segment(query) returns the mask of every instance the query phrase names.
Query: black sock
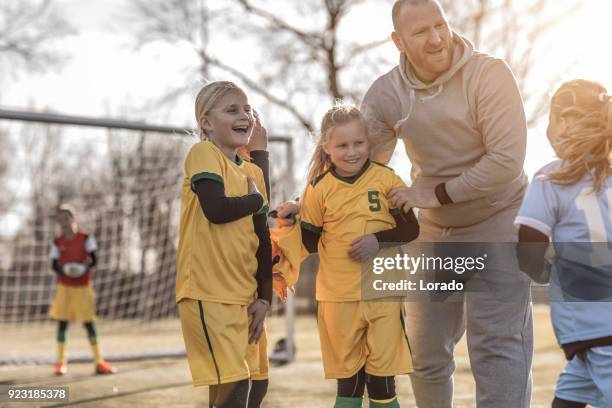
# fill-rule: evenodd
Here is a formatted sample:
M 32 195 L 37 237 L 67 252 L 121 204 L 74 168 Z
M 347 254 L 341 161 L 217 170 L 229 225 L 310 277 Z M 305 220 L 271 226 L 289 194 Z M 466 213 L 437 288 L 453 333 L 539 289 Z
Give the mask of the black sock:
M 556 396 L 552 403 L 552 408 L 586 408 L 586 403 L 564 400 L 557 397 Z
M 248 400 L 248 408 L 259 408 L 267 392 L 269 380 L 252 380 Z
M 214 408 L 214 403 L 216 399 L 218 385 L 210 385 L 209 388 L 209 408 Z
M 68 321 L 59 321 L 58 324 L 57 340 L 60 342 L 65 342 L 65 334 L 67 330 L 68 326 Z
M 370 399 L 379 400 L 387 400 L 392 398 L 396 396 L 395 383 L 395 376 L 388 376 L 384 377 L 367 374 L 367 379 L 366 383 L 369 397 Z
M 365 371 L 365 367 L 362 367 L 356 374 L 349 378 L 339 379 L 337 381 L 337 395 L 341 397 L 350 398 L 358 398 L 363 397 L 365 386 L 365 379 L 366 375 Z
M 96 333 L 95 326 L 93 322 L 86 322 L 83 324 L 87 332 L 89 338 L 94 337 L 96 337 Z
M 240 381 L 218 385 L 211 385 L 209 395 L 214 395 L 214 404 L 215 408 L 242 408 L 246 407 L 249 393 L 249 380 L 245 379 Z

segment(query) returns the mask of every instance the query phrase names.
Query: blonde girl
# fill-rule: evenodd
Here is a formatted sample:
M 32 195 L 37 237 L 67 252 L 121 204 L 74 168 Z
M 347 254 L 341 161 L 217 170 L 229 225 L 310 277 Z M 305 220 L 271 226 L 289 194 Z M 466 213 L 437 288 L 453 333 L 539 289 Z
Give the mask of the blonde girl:
M 320 260 L 316 286 L 316 296 L 318 303 L 318 325 L 325 376 L 337 380 L 337 394 L 334 407 L 362 407 L 364 388 L 368 387 L 369 407 L 399 407 L 395 391 L 394 375 L 412 372 L 410 351 L 404 328 L 400 301 L 367 302 L 362 300 L 361 277 L 362 262 L 374 255 L 381 247 L 399 245 L 417 238 L 419 231 L 418 224 L 411 209 L 407 214 L 392 208 L 387 197 L 391 189 L 405 185 L 392 169 L 370 161 L 367 128 L 363 115 L 355 106 L 336 105 L 323 116 L 320 137 L 311 160 L 308 175 L 308 184 L 301 203 L 301 219 L 302 241 L 309 252 L 319 252 Z
M 612 98 L 603 86 L 595 82 L 583 80 L 573 80 L 563 84 L 552 97 L 547 136 L 558 158 L 538 171 L 529 187 L 515 222 L 519 227 L 519 265 L 538 282 L 550 282 L 551 315 L 556 337 L 568 361 L 565 370 L 560 374 L 556 387 L 553 408 L 602 407 L 612 407 L 612 286 L 612 262 L 608 245 L 612 238 L 612 177 L 610 157 L 612 150 Z M 552 240 L 555 253 L 552 264 L 548 266 L 544 256 Z
M 235 407 L 258 407 L 267 390 L 268 363 L 263 322 L 270 305 L 272 289 L 271 278 L 271 246 L 266 222 L 267 200 L 265 177 L 261 169 L 254 164 L 244 160 L 239 154 L 248 144 L 254 130 L 259 138 L 266 135 L 255 118 L 245 92 L 232 82 L 218 81 L 204 86 L 197 95 L 195 106 L 196 119 L 201 140 L 192 147 L 186 158 L 181 198 L 180 233 L 177 261 L 176 297 L 188 359 L 194 386 L 210 385 L 210 404 L 218 408 Z

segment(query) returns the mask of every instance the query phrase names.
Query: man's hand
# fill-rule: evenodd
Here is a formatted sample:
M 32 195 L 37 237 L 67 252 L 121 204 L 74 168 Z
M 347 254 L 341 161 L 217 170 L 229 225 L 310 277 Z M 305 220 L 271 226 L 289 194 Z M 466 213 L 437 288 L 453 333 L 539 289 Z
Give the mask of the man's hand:
M 254 122 L 252 131 L 246 149 L 250 152 L 257 150 L 266 150 L 268 142 L 267 132 L 266 128 L 262 125 L 260 117 L 257 111 L 253 110 L 253 114 Z
M 380 249 L 378 241 L 374 234 L 369 234 L 358 238 L 352 241 L 351 246 L 349 252 L 349 256 L 352 260 L 357 262 L 361 262 L 365 261 L 375 255 Z
M 258 342 L 263 332 L 263 326 L 266 315 L 270 308 L 270 303 L 263 299 L 258 299 L 250 305 L 247 310 L 248 315 L 251 317 L 251 322 L 249 328 L 249 343 L 253 344 Z
M 435 189 L 425 187 L 414 186 L 410 187 L 400 187 L 392 189 L 389 194 L 389 200 L 391 203 L 392 207 L 401 208 L 406 213 L 412 208 L 431 209 L 440 207 L 441 205 L 435 194 Z

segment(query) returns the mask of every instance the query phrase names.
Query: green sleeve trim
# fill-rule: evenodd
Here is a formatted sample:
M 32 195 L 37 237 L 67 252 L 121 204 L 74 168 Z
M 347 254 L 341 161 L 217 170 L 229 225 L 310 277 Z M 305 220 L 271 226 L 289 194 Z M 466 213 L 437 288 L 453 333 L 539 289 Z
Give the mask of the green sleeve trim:
M 320 234 L 322 231 L 322 227 L 318 227 L 306 222 L 302 221 L 301 223 L 301 227 L 309 231 Z
M 256 215 L 267 214 L 269 209 L 269 206 L 267 205 L 265 205 L 254 214 Z
M 207 179 L 219 182 L 219 183 L 224 184 L 222 177 L 217 174 L 213 173 L 206 172 L 202 172 L 192 176 L 191 181 L 191 187 L 192 191 L 194 191 L 194 187 L 193 187 L 196 182 L 203 179 Z

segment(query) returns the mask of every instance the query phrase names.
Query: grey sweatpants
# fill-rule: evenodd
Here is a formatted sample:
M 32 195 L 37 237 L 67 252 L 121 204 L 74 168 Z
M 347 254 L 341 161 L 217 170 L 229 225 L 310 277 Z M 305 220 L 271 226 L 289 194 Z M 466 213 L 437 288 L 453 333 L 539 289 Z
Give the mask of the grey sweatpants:
M 531 367 L 533 348 L 533 330 L 529 279 L 519 270 L 515 257 L 508 254 L 509 245 L 505 244 L 498 254 L 489 254 L 488 273 L 498 274 L 502 282 L 508 282 L 512 288 L 511 297 L 500 300 L 499 294 L 492 291 L 467 292 L 456 302 L 406 302 L 406 326 L 413 356 L 414 373 L 410 376 L 418 408 L 452 408 L 453 386 L 452 376 L 455 368 L 453 349 L 466 330 L 470 363 L 476 384 L 477 408 L 522 408 L 530 406 L 531 390 Z M 513 222 L 519 207 L 512 207 L 477 225 L 460 228 L 442 228 L 420 218 L 421 230 L 419 241 L 426 242 L 516 242 L 517 234 Z M 486 250 L 495 252 L 497 243 Z

